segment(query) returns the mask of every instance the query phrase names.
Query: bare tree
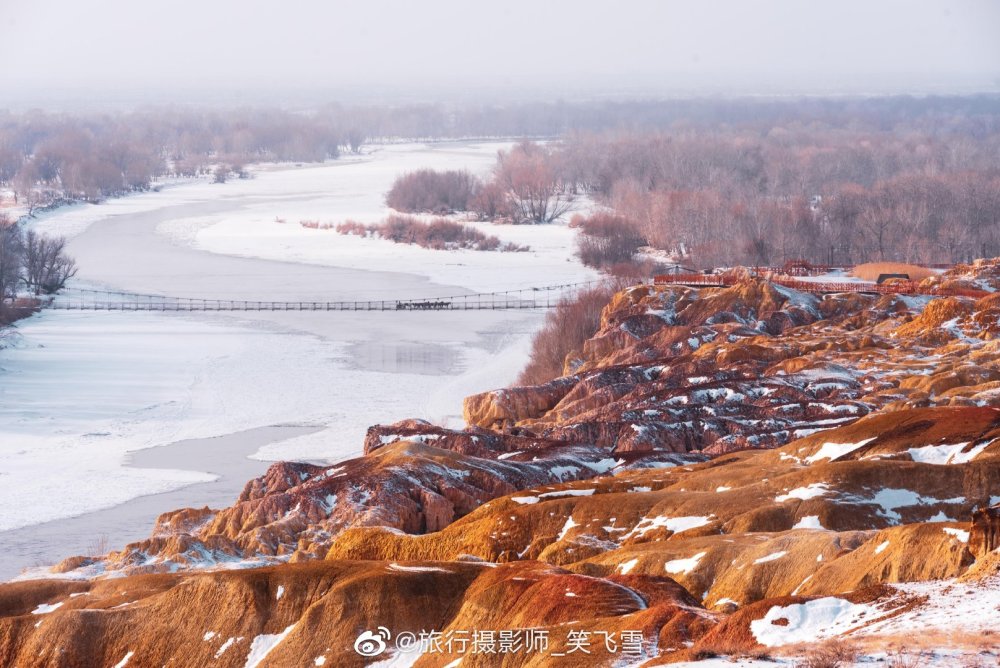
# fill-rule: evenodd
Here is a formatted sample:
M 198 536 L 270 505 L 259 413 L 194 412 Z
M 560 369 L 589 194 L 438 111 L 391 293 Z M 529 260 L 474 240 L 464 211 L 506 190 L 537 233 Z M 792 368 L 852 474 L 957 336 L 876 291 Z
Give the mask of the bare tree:
M 66 241 L 64 237 L 48 237 L 29 230 L 24 236 L 23 247 L 24 279 L 25 285 L 36 294 L 51 294 L 63 288 L 68 279 L 75 275 L 77 268 L 74 260 L 64 253 Z
M 513 207 L 516 223 L 550 223 L 572 209 L 572 199 L 564 195 L 547 150 L 532 142 L 524 142 L 507 152 L 501 151 L 498 155 L 498 162 L 495 177 L 508 191 Z
M 11 184 L 24 162 L 24 156 L 22 152 L 12 145 L 0 140 L 0 184 Z
M 0 217 L 0 311 L 3 307 L 3 303 L 6 299 L 16 297 L 17 285 L 20 280 L 22 265 L 22 256 L 21 237 L 17 225 L 5 217 Z
M 347 133 L 346 140 L 351 152 L 355 154 L 360 154 L 362 146 L 365 140 L 365 136 L 363 131 L 357 128 L 352 128 Z
M 873 197 L 859 217 L 859 221 L 867 239 L 877 252 L 879 261 L 886 261 L 886 250 L 890 243 L 894 229 L 897 224 L 892 200 L 887 193 L 882 193 L 878 197 Z
M 27 216 L 33 215 L 35 209 L 41 203 L 42 197 L 36 188 L 38 180 L 36 166 L 32 163 L 26 163 L 20 170 L 14 180 L 15 197 L 18 202 L 27 208 Z
M 498 222 L 513 219 L 513 210 L 506 191 L 502 185 L 495 181 L 491 181 L 481 186 L 468 205 L 480 221 L 489 221 Z

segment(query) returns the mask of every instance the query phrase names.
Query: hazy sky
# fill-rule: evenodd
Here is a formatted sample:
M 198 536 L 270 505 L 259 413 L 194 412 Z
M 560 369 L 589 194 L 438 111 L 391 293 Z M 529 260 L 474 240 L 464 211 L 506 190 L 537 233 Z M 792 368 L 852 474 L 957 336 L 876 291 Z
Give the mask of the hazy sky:
M 324 91 L 364 90 L 390 98 L 423 90 L 468 91 L 470 87 L 543 91 L 550 88 L 600 94 L 628 88 L 654 95 L 689 92 L 877 92 L 882 89 L 1000 89 L 1000 1 L 991 0 L 495 0 L 487 3 L 469 0 L 175 0 L 0 0 L 0 97 L 76 95 L 83 91 L 148 93 L 158 97 L 173 90 L 213 90 L 257 94 L 294 89 Z

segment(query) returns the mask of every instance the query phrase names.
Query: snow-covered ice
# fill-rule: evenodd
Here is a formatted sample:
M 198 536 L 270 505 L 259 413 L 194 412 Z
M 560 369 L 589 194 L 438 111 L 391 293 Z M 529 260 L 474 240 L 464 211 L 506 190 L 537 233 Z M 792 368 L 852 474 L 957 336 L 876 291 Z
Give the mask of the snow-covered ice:
M 116 506 L 138 496 L 173 490 L 214 477 L 194 462 L 179 463 L 177 470 L 123 467 L 127 452 L 193 439 L 218 436 L 274 424 L 316 425 L 316 432 L 264 446 L 255 458 L 335 461 L 360 454 L 365 430 L 370 425 L 419 415 L 447 425 L 460 421 L 461 399 L 468 394 L 510 383 L 527 357 L 532 334 L 543 320 L 541 312 L 160 314 L 48 311 L 19 323 L 13 345 L 0 351 L 0 540 L 3 531 Z M 75 285 L 179 296 L 283 300 L 312 300 L 411 298 L 587 281 L 596 275 L 572 257 L 574 231 L 562 225 L 504 227 L 478 224 L 488 233 L 533 247 L 531 253 L 444 252 L 302 228 L 299 219 L 375 221 L 385 215 L 384 194 L 397 174 L 419 168 L 488 170 L 501 143 L 455 143 L 382 146 L 366 156 L 301 167 L 274 165 L 256 168 L 252 179 L 213 185 L 200 179 L 173 183 L 160 190 L 92 205 L 78 205 L 43 214 L 28 224 L 43 233 L 71 235 L 69 250 L 81 267 Z

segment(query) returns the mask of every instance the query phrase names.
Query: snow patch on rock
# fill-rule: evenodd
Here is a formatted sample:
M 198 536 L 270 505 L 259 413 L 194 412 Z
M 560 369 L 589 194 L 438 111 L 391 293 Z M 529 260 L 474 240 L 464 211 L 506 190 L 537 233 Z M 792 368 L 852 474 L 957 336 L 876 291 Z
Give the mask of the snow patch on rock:
M 824 495 L 829 492 L 827 483 L 813 483 L 805 487 L 800 487 L 789 491 L 784 494 L 775 497 L 775 501 L 780 503 L 792 499 L 806 500 Z
M 751 632 L 760 644 L 771 647 L 800 642 L 812 642 L 843 634 L 882 614 L 872 606 L 854 603 L 837 597 L 826 597 L 799 604 L 771 607 L 762 619 L 753 620 L 750 624 Z
M 823 459 L 834 460 L 856 450 L 872 441 L 876 437 L 872 437 L 855 443 L 841 443 L 825 442 L 815 454 L 805 458 L 806 462 L 811 464 Z
M 672 560 L 665 563 L 664 567 L 666 572 L 674 574 L 684 574 L 689 573 L 697 566 L 700 561 L 707 553 L 703 551 L 689 558 Z
M 804 516 L 791 528 L 793 529 L 805 529 L 826 530 L 821 524 L 818 515 L 810 515 Z
M 294 628 L 296 624 L 292 624 L 279 633 L 275 634 L 262 634 L 255 637 L 251 643 L 250 650 L 245 663 L 244 668 L 256 668 L 266 657 L 271 651 L 281 643 Z
M 787 551 L 780 551 L 765 556 L 757 559 L 752 563 L 757 564 L 765 563 L 779 559 L 787 555 Z
M 51 604 L 40 604 L 33 610 L 32 610 L 31 614 L 38 615 L 51 613 L 63 605 L 64 601 Z

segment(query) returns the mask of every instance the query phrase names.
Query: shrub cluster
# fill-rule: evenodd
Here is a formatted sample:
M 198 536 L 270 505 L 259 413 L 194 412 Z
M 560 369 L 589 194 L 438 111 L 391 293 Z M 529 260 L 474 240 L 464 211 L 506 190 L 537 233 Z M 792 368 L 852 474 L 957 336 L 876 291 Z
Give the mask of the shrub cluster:
M 628 265 L 633 261 L 639 249 L 646 244 L 646 240 L 633 222 L 619 215 L 603 212 L 599 212 L 587 217 L 576 215 L 569 225 L 580 228 L 580 232 L 577 237 L 578 255 L 585 265 L 600 269 L 608 269 L 617 265 Z
M 444 215 L 460 211 L 468 210 L 481 185 L 480 180 L 467 171 L 446 171 L 440 172 L 430 169 L 422 169 L 417 171 L 404 174 L 397 178 L 386 197 L 386 204 L 397 211 L 413 213 L 431 213 Z
M 366 225 L 349 220 L 335 226 L 336 231 L 341 234 L 352 234 L 360 236 L 373 236 L 396 243 L 411 244 L 435 250 L 448 250 L 465 249 L 483 251 L 518 252 L 529 251 L 530 247 L 509 243 L 504 243 L 496 236 L 484 234 L 473 227 L 443 218 L 434 218 L 427 222 L 413 216 L 396 214 L 389 216 L 380 223 Z M 303 226 L 321 229 L 330 228 L 327 224 L 320 225 L 314 221 L 303 221 Z
M 563 300 L 547 314 L 545 324 L 533 339 L 531 353 L 528 363 L 515 382 L 519 385 L 534 385 L 543 383 L 563 375 L 565 371 L 572 372 L 572 368 L 567 369 L 567 357 L 574 351 L 579 350 L 585 341 L 593 336 L 599 329 L 601 312 L 621 285 L 610 283 L 582 291 Z

